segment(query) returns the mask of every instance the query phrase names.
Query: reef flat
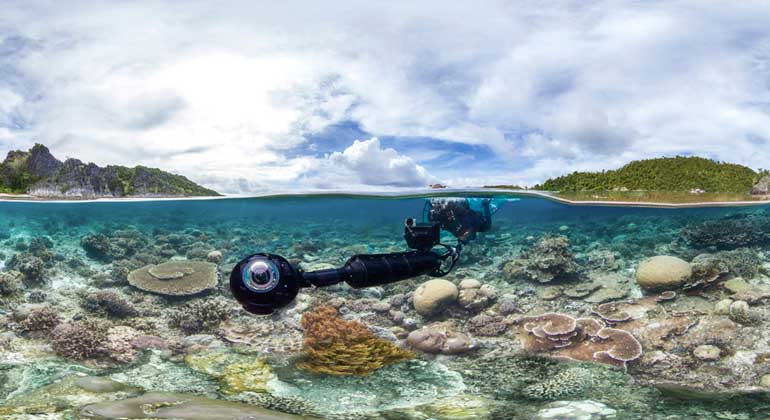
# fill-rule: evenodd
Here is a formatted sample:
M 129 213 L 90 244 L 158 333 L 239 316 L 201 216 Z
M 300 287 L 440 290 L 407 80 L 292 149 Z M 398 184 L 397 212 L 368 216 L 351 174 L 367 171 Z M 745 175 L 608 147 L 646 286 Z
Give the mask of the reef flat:
M 423 196 L 293 196 L 207 200 L 101 201 L 71 203 L 0 202 L 0 419 L 136 419 L 145 418 L 222 419 L 638 419 L 770 419 L 770 208 L 766 206 L 665 209 L 660 208 L 572 206 L 536 197 L 499 194 L 486 190 L 471 194 L 498 199 L 492 229 L 467 245 L 456 270 L 441 279 L 422 277 L 380 287 L 356 290 L 344 285 L 302 290 L 293 304 L 269 316 L 248 315 L 232 297 L 226 283 L 235 262 L 254 252 L 277 253 L 309 271 L 341 265 L 353 254 L 403 251 L 403 219 L 422 215 Z

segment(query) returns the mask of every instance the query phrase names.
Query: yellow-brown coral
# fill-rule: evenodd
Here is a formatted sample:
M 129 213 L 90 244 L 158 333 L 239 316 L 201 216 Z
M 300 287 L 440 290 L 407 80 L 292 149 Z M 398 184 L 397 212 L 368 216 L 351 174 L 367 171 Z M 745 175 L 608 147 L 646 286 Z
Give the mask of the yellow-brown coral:
M 388 341 L 377 337 L 361 322 L 344 320 L 340 317 L 336 309 L 330 306 L 320 306 L 314 310 L 303 314 L 301 322 L 304 332 L 303 350 L 305 355 L 304 360 L 298 363 L 296 367 L 315 373 L 320 373 L 338 376 L 349 376 L 353 375 L 364 376 L 386 365 L 414 358 L 414 354 L 400 348 Z

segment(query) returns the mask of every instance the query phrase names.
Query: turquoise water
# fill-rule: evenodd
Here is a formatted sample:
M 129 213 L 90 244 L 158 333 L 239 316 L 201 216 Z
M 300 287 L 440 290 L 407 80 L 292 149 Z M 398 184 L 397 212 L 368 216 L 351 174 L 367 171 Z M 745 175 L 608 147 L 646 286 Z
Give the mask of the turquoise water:
M 202 200 L 66 203 L 0 202 L 0 293 L 0 419 L 142 418 L 335 418 L 440 419 L 651 418 L 770 419 L 770 368 L 770 206 L 670 209 L 627 207 L 570 206 L 539 198 L 498 196 L 491 229 L 466 245 L 457 268 L 445 278 L 455 289 L 427 313 L 415 301 L 414 293 L 429 277 L 421 277 L 371 289 L 355 290 L 343 285 L 303 290 L 294 304 L 270 316 L 254 316 L 243 311 L 227 289 L 228 274 L 236 262 L 255 252 L 276 253 L 307 270 L 340 266 L 353 254 L 407 251 L 402 235 L 405 217 L 422 217 L 425 197 L 389 198 L 326 196 Z M 345 322 L 359 322 L 379 339 L 411 352 L 414 358 L 374 369 L 365 376 L 335 376 L 301 369 L 308 355 L 303 314 L 331 304 Z M 597 359 L 564 361 L 564 349 L 533 350 L 520 318 L 550 313 L 601 320 L 597 305 L 610 302 L 632 318 L 621 322 L 603 321 L 606 327 L 626 331 L 643 349 L 624 369 Z M 129 274 L 153 264 L 207 260 L 216 267 L 217 283 L 189 296 L 169 296 L 135 286 Z M 688 281 L 669 288 L 678 294 L 673 301 L 657 301 L 660 290 L 646 290 L 636 283 L 636 269 L 644 259 L 662 254 L 679 258 L 693 270 Z M 428 352 L 407 339 L 412 332 L 424 330 L 468 341 L 460 354 Z M 142 397 L 175 412 L 141 412 Z M 606 340 L 594 337 L 574 346 L 603 345 Z M 344 355 L 339 364 L 349 363 L 356 356 Z M 71 332 L 80 328 L 95 332 L 91 335 Z

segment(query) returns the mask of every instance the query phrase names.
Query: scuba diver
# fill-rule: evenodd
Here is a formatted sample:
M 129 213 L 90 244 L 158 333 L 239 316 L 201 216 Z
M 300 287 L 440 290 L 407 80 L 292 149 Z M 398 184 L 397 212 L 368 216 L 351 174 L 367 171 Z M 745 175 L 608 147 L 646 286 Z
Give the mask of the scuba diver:
M 412 218 L 407 218 L 404 227 L 404 238 L 411 251 L 380 254 L 361 254 L 352 256 L 342 267 L 312 271 L 305 271 L 295 267 L 283 257 L 274 254 L 256 253 L 245 258 L 236 265 L 230 274 L 230 288 L 235 297 L 247 311 L 257 314 L 270 314 L 276 309 L 287 305 L 296 297 L 300 288 L 328 286 L 344 282 L 356 289 L 387 284 L 422 275 L 437 277 L 445 276 L 452 270 L 459 259 L 463 245 L 476 238 L 478 233 L 490 231 L 492 214 L 497 210 L 490 199 L 462 198 L 432 198 L 426 200 L 423 211 L 423 221 L 419 222 Z M 449 232 L 457 239 L 457 244 L 453 246 L 441 242 L 441 230 Z

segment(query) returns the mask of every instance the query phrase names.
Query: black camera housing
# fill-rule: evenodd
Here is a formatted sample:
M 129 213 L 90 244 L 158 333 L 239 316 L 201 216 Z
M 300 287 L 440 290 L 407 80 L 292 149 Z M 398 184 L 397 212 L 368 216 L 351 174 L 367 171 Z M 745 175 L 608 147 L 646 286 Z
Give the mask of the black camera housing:
M 405 220 L 404 238 L 409 248 L 422 251 L 428 251 L 440 243 L 440 237 L 441 227 L 439 223 L 435 222 L 417 222 L 412 217 Z

